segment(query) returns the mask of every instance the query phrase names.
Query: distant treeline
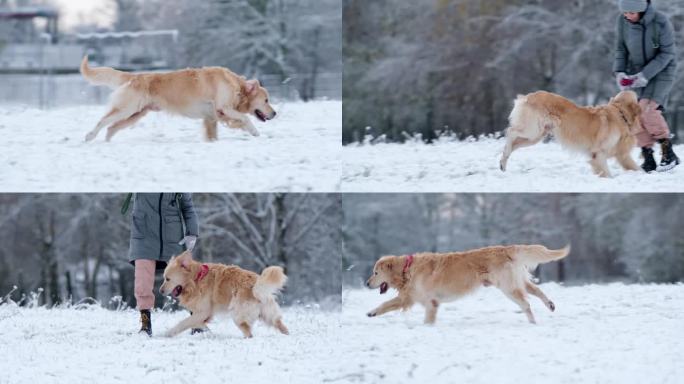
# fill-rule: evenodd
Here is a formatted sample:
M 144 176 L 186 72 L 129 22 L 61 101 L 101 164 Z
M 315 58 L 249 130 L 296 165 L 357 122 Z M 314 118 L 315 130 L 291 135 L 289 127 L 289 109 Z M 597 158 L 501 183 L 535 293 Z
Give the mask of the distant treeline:
M 134 307 L 133 267 L 128 260 L 131 215 L 119 213 L 126 194 L 0 194 L 0 240 L 4 245 L 0 250 L 0 298 L 11 292 L 10 298 L 15 302 L 53 305 L 68 302 L 75 303 L 85 298 L 96 300 L 106 305 L 113 299 L 116 307 L 123 301 Z M 194 254 L 198 260 L 238 265 L 257 272 L 269 265 L 284 266 L 289 279 L 283 298 L 288 304 L 297 301 L 339 303 L 340 288 L 341 236 L 340 225 L 342 218 L 340 196 L 334 194 L 194 194 L 193 199 L 200 221 L 200 236 Z M 157 294 L 157 306 L 163 305 L 164 298 Z M 36 301 L 30 295 L 40 291 L 42 296 Z M 160 284 L 161 274 L 158 274 L 156 287 Z
M 344 197 L 344 260 L 342 265 L 345 285 L 357 286 L 369 277 L 374 263 L 382 255 L 400 255 L 426 251 L 439 252 L 461 251 L 492 245 L 539 243 L 551 248 L 559 248 L 571 243 L 571 254 L 564 260 L 540 266 L 536 274 L 543 281 L 564 281 L 570 283 L 596 283 L 613 281 L 666 283 L 684 281 L 684 239 L 681 235 L 681 229 L 684 224 L 684 196 L 676 194 L 349 194 Z
M 437 0 L 419 1 L 383 0 L 343 0 L 344 34 L 343 46 L 344 68 L 343 98 L 344 106 L 343 142 L 348 143 L 381 137 L 383 141 L 401 141 L 419 134 L 426 143 L 444 134 L 460 139 L 500 132 L 507 127 L 507 118 L 516 95 L 538 90 L 555 92 L 586 106 L 605 102 L 618 91 L 612 72 L 616 21 L 619 11 L 616 0 L 577 1 L 557 0 Z M 684 130 L 684 71 L 679 70 L 667 113 L 674 130 Z M 684 50 L 684 0 L 654 0 L 653 5 L 668 15 L 675 26 L 679 51 Z

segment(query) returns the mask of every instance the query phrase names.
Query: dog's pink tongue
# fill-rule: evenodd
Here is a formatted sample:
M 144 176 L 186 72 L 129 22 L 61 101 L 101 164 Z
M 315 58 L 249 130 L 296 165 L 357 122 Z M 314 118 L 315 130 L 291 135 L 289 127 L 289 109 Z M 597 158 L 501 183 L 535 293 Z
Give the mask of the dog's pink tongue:
M 179 296 L 182 290 L 182 287 L 179 285 L 174 288 L 172 292 L 172 295 L 174 298 Z
M 388 289 L 388 284 L 386 282 L 382 282 L 380 286 L 380 294 L 385 294 Z

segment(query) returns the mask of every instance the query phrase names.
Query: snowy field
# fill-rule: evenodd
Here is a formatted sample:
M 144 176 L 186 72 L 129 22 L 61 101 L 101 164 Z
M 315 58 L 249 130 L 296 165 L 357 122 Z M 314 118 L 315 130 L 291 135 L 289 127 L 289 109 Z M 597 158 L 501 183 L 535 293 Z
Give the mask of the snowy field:
M 256 327 L 253 339 L 244 339 L 230 320 L 220 318 L 210 324 L 211 333 L 198 335 L 183 334 L 173 340 L 158 336 L 185 316 L 185 312 L 153 314 L 154 338 L 138 335 L 138 314 L 134 311 L 112 311 L 93 306 L 77 309 L 20 308 L 13 305 L 0 305 L 0 384 L 71 383 L 226 383 L 463 383 L 681 383 L 684 375 L 680 354 L 684 348 L 684 285 L 592 285 L 568 288 L 555 284 L 542 284 L 542 288 L 558 307 L 552 314 L 537 300 L 531 303 L 539 324 L 530 326 L 514 304 L 494 289 L 485 289 L 459 301 L 442 305 L 435 327 L 422 325 L 423 312 L 418 306 L 406 313 L 394 313 L 369 319 L 364 314 L 395 292 L 381 296 L 374 290 L 346 290 L 343 294 L 343 312 L 330 312 L 300 305 L 284 309 L 284 319 L 291 332 L 290 336 L 281 335 L 261 324 Z
M 343 310 L 342 327 L 345 335 L 342 353 L 346 360 L 331 375 L 343 382 L 388 383 L 588 383 L 684 383 L 684 365 L 681 360 L 684 349 L 684 285 L 592 285 L 568 288 L 551 283 L 541 285 L 542 289 L 556 305 L 556 312 L 550 313 L 536 297 L 531 303 L 538 325 L 530 325 L 517 307 L 495 288 L 483 289 L 464 299 L 441 305 L 435 326 L 423 326 L 423 310 L 417 306 L 405 313 L 396 312 L 369 319 L 365 314 L 383 301 L 393 297 L 393 290 L 382 296 L 375 290 L 346 290 L 343 294 Z
M 106 129 L 102 130 L 94 142 L 85 143 L 84 138 L 106 111 L 104 106 L 88 106 L 68 107 L 44 111 L 32 108 L 0 106 L 0 132 L 3 142 L 0 158 L 0 192 L 93 192 L 170 190 L 200 192 L 336 191 L 340 189 L 341 118 L 342 110 L 341 100 L 276 104 L 277 118 L 267 123 L 253 122 L 262 135 L 254 138 L 243 131 L 219 126 L 217 142 L 204 142 L 202 121 L 161 113 L 150 113 L 132 128 L 121 131 L 109 143 L 105 142 Z
M 139 328 L 138 313 L 134 311 L 112 311 L 92 306 L 84 310 L 68 309 L 21 308 L 4 304 L 0 309 L 0 384 L 99 383 L 142 383 L 146 384 L 205 383 L 321 383 L 327 376 L 330 367 L 340 362 L 336 338 L 339 334 L 339 312 L 328 312 L 302 307 L 284 309 L 284 320 L 292 335 L 286 336 L 260 324 L 254 330 L 254 338 L 245 340 L 230 319 L 219 319 L 210 324 L 211 334 L 190 335 L 189 331 L 171 339 L 158 336 L 151 338 L 136 334 Z M 188 314 L 184 311 L 173 313 L 152 313 L 153 330 L 160 335 Z
M 601 179 L 593 174 L 585 156 L 562 149 L 558 144 L 551 142 L 517 150 L 510 156 L 507 172 L 500 172 L 499 161 L 504 145 L 504 140 L 484 139 L 479 141 L 464 141 L 442 140 L 430 145 L 414 142 L 404 144 L 348 145 L 342 149 L 342 191 L 354 192 L 568 192 L 684 192 L 684 165 L 665 173 L 649 174 L 641 172 L 625 171 L 613 160 L 608 161 L 613 178 Z M 684 160 L 684 145 L 678 145 L 673 149 Z M 641 165 L 640 149 L 634 148 L 633 158 Z M 660 150 L 656 149 L 656 161 L 660 161 Z

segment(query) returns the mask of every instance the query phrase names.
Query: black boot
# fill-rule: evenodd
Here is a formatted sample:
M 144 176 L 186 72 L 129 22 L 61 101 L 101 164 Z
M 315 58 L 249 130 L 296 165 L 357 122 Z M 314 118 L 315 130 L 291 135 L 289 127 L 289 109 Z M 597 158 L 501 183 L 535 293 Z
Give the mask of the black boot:
M 142 323 L 139 333 L 145 333 L 149 336 L 151 337 L 152 335 L 152 330 L 151 317 L 150 310 L 141 310 L 140 313 L 141 325 Z
M 662 155 L 660 164 L 657 169 L 658 172 L 662 172 L 670 170 L 679 164 L 680 162 L 679 158 L 676 155 L 673 150 L 671 141 L 668 139 L 660 139 L 659 142 L 661 145 L 661 153 Z
M 656 170 L 657 166 L 655 160 L 653 156 L 653 149 L 648 147 L 642 147 L 642 155 L 644 159 L 644 161 L 641 167 L 645 172 L 649 173 L 655 170 Z

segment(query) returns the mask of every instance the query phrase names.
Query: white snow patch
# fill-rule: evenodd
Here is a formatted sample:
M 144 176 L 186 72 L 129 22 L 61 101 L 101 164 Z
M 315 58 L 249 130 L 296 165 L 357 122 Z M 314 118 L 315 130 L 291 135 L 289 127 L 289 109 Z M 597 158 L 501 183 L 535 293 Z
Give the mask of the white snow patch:
M 487 138 L 475 141 L 440 140 L 431 145 L 413 141 L 404 144 L 384 143 L 373 145 L 348 144 L 342 151 L 342 191 L 354 192 L 553 192 L 684 192 L 684 164 L 668 172 L 647 174 L 643 172 L 625 171 L 613 160 L 609 160 L 609 167 L 614 178 L 600 178 L 594 175 L 585 155 L 562 149 L 558 143 L 551 142 L 517 150 L 510 156 L 506 173 L 499 170 L 499 161 L 505 142 L 500 139 Z M 676 145 L 673 150 L 683 159 L 684 145 Z M 640 149 L 634 148 L 633 157 L 640 165 Z M 659 146 L 656 146 L 656 161 L 660 160 Z
M 219 126 L 217 143 L 204 142 L 202 121 L 161 113 L 150 113 L 133 127 L 120 132 L 108 143 L 104 141 L 106 130 L 102 130 L 94 142 L 86 143 L 84 138 L 106 111 L 106 106 L 80 106 L 43 111 L 34 108 L 0 107 L 0 134 L 3 138 L 3 149 L 0 153 L 0 191 L 61 192 L 96 192 L 170 190 L 195 192 L 312 191 L 336 191 L 340 189 L 341 118 L 342 114 L 342 101 L 289 102 L 276 106 L 278 117 L 266 123 L 253 122 L 262 135 L 254 138 L 243 131 Z
M 367 312 L 395 295 L 394 290 L 380 296 L 377 290 L 344 290 L 343 295 L 342 329 L 345 335 L 340 352 L 345 359 L 330 376 L 340 378 L 339 382 L 430 383 L 681 383 L 684 372 L 681 355 L 684 345 L 684 285 L 627 285 L 619 284 L 566 287 L 549 282 L 540 287 L 556 305 L 556 312 L 550 313 L 537 298 L 529 298 L 538 324 L 529 324 L 516 305 L 495 288 L 483 289 L 458 301 L 440 305 L 435 326 L 423 325 L 424 310 L 418 305 L 406 313 L 396 312 L 373 318 L 366 317 Z
M 338 362 L 339 311 L 325 312 L 300 307 L 284 308 L 283 318 L 291 333 L 288 337 L 258 322 L 253 339 L 245 339 L 230 319 L 221 317 L 209 324 L 212 333 L 192 335 L 187 331 L 175 338 L 149 337 L 137 334 L 140 325 L 138 311 L 112 311 L 93 306 L 83 310 L 69 309 L 21 308 L 11 305 L 2 305 L 0 309 L 0 383 L 24 384 L 79 383 L 256 383 L 319 383 L 327 377 L 327 371 Z M 153 330 L 160 335 L 189 314 L 185 310 L 174 313 L 158 312 L 152 314 Z

